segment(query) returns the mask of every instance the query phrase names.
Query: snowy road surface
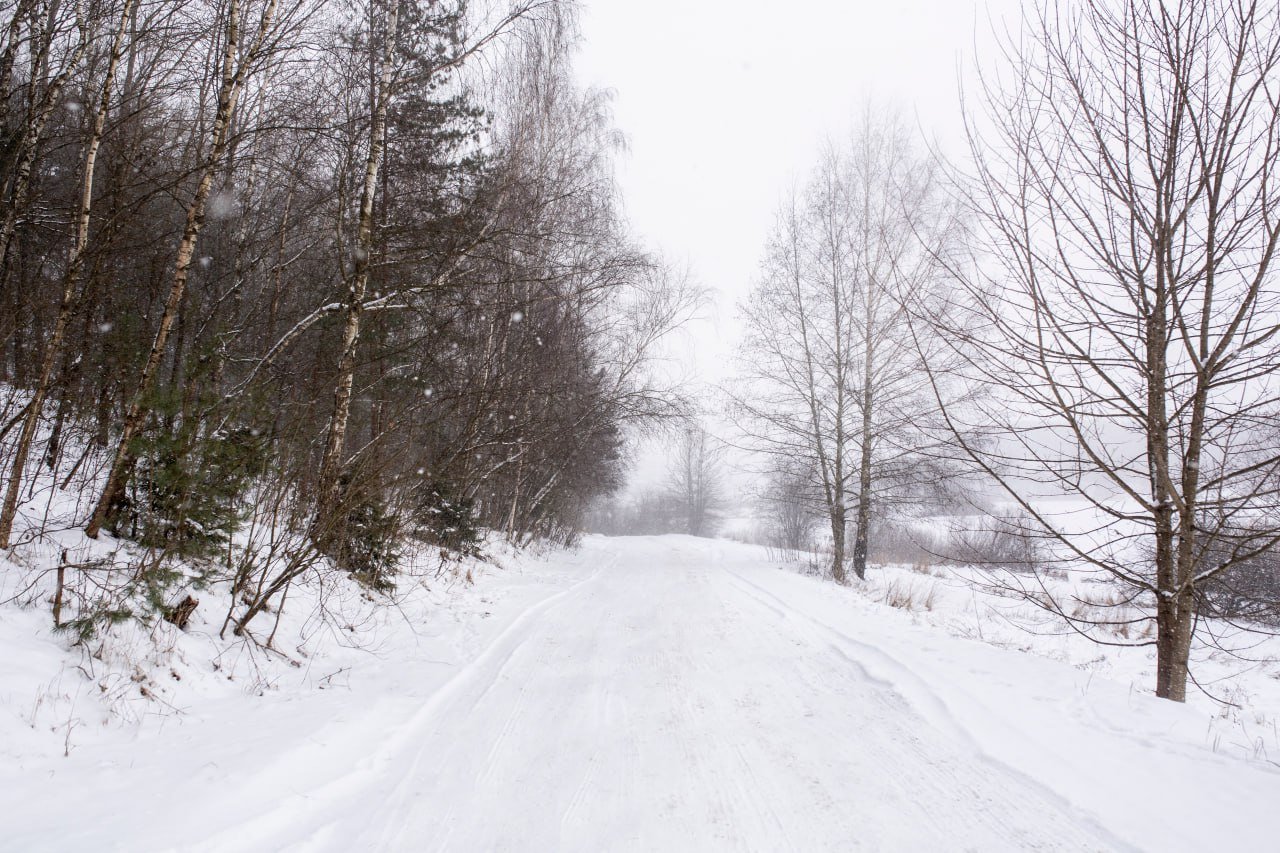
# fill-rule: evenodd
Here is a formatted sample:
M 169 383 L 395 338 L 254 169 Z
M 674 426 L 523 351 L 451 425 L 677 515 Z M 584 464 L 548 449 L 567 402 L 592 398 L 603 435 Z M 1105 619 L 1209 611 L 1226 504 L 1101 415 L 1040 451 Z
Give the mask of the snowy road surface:
M 1031 658 L 939 636 L 932 648 L 908 625 L 877 627 L 870 614 L 848 608 L 848 591 L 765 567 L 756 550 L 680 537 L 590 541 L 557 588 L 511 612 L 468 662 L 379 661 L 389 674 L 382 687 L 260 705 L 253 713 L 189 719 L 139 743 L 87 748 L 42 779 L 33 762 L 26 787 L 0 776 L 10 805 L 0 850 L 84 849 L 580 851 L 629 850 L 1040 850 L 1193 849 L 1231 829 L 1205 827 L 1185 812 L 1255 823 L 1231 850 L 1276 835 L 1270 806 L 1280 791 L 1275 773 L 1184 745 L 1169 748 L 1089 718 L 1113 702 L 1155 729 L 1177 727 L 1151 699 L 1134 704 L 1103 692 L 1085 707 L 1071 693 L 1072 668 L 1041 660 L 1028 666 L 1066 669 L 1021 685 L 1040 705 L 1019 707 L 998 700 L 1025 675 L 1014 669 L 986 707 L 980 670 L 1009 671 L 983 655 Z M 883 650 L 895 646 L 920 667 Z

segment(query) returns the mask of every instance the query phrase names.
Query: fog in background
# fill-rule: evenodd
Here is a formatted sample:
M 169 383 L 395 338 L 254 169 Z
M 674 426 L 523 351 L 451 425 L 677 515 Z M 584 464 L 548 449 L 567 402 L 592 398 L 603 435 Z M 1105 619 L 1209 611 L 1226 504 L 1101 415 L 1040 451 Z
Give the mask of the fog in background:
M 707 0 L 691 3 L 663 0 L 642 4 L 613 0 L 586 0 L 577 72 L 583 84 L 612 91 L 616 124 L 628 138 L 618 175 L 626 210 L 639 237 L 679 264 L 709 292 L 710 304 L 673 344 L 672 369 L 706 387 L 697 397 L 712 410 L 706 427 L 724 441 L 734 442 L 733 431 L 719 416 L 714 386 L 731 376 L 740 329 L 735 305 L 749 292 L 780 197 L 812 168 L 824 140 L 846 133 L 864 102 L 899 110 L 944 157 L 965 157 L 964 124 L 961 109 L 962 80 L 973 78 L 977 54 L 992 44 L 992 32 L 1017 26 L 1020 5 L 1012 0 L 911 0 L 899 3 L 798 1 L 781 10 L 776 4 Z M 655 486 L 665 479 L 669 439 L 641 442 L 629 489 Z M 734 484 L 729 493 L 746 500 L 755 486 L 745 454 L 730 455 Z

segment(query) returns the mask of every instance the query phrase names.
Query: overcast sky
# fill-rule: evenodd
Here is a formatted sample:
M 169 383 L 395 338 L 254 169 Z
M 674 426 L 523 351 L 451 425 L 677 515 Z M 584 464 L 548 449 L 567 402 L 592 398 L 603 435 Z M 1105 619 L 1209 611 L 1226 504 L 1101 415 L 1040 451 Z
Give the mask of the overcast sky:
M 627 210 L 639 237 L 671 258 L 687 264 L 698 281 L 717 292 L 717 318 L 694 329 L 699 374 L 712 383 L 723 378 L 736 331 L 733 307 L 750 286 L 777 203 L 786 187 L 809 170 L 825 137 L 839 135 L 863 100 L 897 104 L 907 118 L 957 154 L 962 146 L 956 74 L 972 65 L 974 46 L 988 43 L 991 25 L 1018 10 L 1014 0 L 851 0 L 792 0 L 786 4 L 735 0 L 584 0 L 583 43 L 577 64 L 582 82 L 614 91 L 615 121 L 631 143 L 619 166 Z
M 583 84 L 613 90 L 616 126 L 629 138 L 630 151 L 619 162 L 619 177 L 633 228 L 649 247 L 686 266 L 698 282 L 713 291 L 714 303 L 706 321 L 692 325 L 684 339 L 685 356 L 700 379 L 713 385 L 728 377 L 738 333 L 734 306 L 750 288 L 778 202 L 789 185 L 809 171 L 825 138 L 841 135 L 865 100 L 893 105 L 952 156 L 963 149 L 958 88 L 959 75 L 972 68 L 975 50 L 989 44 L 992 27 L 1017 18 L 1018 0 L 848 0 L 792 0 L 788 4 L 733 0 L 583 0 L 582 44 L 576 67 Z M 666 453 L 651 448 L 642 455 L 631 485 L 640 486 L 662 479 Z M 725 424 L 713 418 L 711 430 L 731 439 Z

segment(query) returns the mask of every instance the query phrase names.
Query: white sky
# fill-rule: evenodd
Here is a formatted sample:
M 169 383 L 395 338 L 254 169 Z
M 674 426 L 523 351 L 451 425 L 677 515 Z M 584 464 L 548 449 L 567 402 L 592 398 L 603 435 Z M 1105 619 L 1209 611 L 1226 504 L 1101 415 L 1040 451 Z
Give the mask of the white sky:
M 674 261 L 686 263 L 697 281 L 716 291 L 716 318 L 691 330 L 698 373 L 709 383 L 725 378 L 736 333 L 734 306 L 750 287 L 776 206 L 786 187 L 809 171 L 823 138 L 839 134 L 865 99 L 895 104 L 950 154 L 962 149 L 957 73 L 972 65 L 975 44 L 988 44 L 992 23 L 1017 12 L 1018 0 L 849 0 L 792 0 L 786 4 L 741 0 L 583 0 L 582 44 L 576 67 L 583 83 L 615 92 L 615 122 L 630 140 L 630 151 L 618 165 L 627 210 L 638 236 Z
M 576 65 L 583 84 L 613 90 L 616 126 L 629 138 L 630 150 L 619 162 L 619 178 L 634 231 L 651 248 L 688 267 L 695 280 L 712 291 L 716 303 L 706 321 L 693 324 L 685 338 L 690 365 L 702 382 L 717 383 L 729 376 L 738 330 L 734 307 L 751 286 L 776 207 L 787 187 L 810 170 L 823 140 L 844 130 L 865 100 L 893 104 L 952 156 L 963 150 L 957 75 L 973 66 L 974 45 L 989 45 L 993 22 L 1016 21 L 1019 0 L 848 0 L 792 0 L 784 4 L 753 0 L 583 0 L 582 45 Z M 660 453 L 643 454 L 633 485 L 661 480 L 664 465 Z

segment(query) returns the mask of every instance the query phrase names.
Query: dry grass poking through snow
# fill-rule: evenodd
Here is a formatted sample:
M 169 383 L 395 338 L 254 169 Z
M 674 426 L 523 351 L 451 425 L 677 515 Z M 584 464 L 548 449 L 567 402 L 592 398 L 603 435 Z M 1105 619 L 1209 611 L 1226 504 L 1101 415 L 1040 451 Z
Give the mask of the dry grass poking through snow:
M 937 603 L 938 587 L 936 582 L 917 581 L 910 578 L 900 578 L 892 580 L 882 588 L 879 600 L 892 607 L 905 610 L 909 612 L 933 611 Z
M 1132 599 L 1115 589 L 1105 589 L 1100 591 L 1086 590 L 1073 596 L 1069 611 L 1070 618 L 1078 624 L 1095 626 L 1098 630 L 1121 640 L 1146 640 L 1154 638 L 1155 628 L 1154 622 L 1147 613 L 1133 606 Z

